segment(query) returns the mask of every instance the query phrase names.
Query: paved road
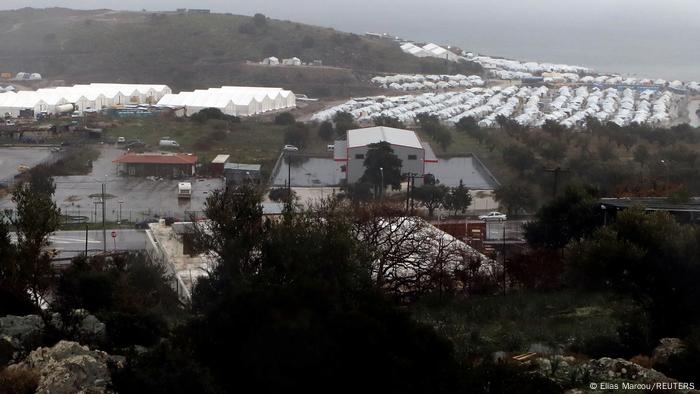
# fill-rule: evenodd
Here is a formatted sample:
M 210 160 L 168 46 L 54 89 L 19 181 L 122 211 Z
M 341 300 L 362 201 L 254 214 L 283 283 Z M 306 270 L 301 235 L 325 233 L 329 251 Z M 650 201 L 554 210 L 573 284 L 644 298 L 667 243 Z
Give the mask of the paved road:
M 132 229 L 106 229 L 107 240 L 106 247 L 107 251 L 118 250 L 141 250 L 145 249 L 146 241 L 145 231 Z M 60 253 L 58 258 L 69 258 L 83 253 L 85 249 L 85 231 L 59 231 L 50 238 L 52 248 L 57 249 Z M 88 250 L 97 252 L 102 251 L 104 246 L 102 234 L 102 230 L 90 230 L 88 233 Z M 116 238 L 111 237 L 112 231 L 116 232 Z
M 85 231 L 59 231 L 49 238 L 51 243 L 50 248 L 60 252 L 56 259 L 68 259 L 84 253 L 85 249 Z M 106 247 L 107 251 L 120 250 L 145 250 L 146 240 L 145 230 L 127 229 L 106 229 L 107 240 Z M 88 233 L 87 247 L 89 253 L 95 253 L 103 251 L 104 246 L 102 234 L 102 230 L 90 230 Z M 116 232 L 117 237 L 112 239 L 111 235 L 112 231 Z M 17 240 L 13 233 L 12 241 Z

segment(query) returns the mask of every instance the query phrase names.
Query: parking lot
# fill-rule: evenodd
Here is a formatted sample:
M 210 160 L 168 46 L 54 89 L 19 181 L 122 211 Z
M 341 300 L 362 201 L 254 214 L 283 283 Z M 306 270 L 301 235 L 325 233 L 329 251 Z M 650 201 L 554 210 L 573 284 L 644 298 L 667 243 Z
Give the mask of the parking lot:
M 177 199 L 177 187 L 179 180 L 130 177 L 124 177 L 116 175 L 116 166 L 112 161 L 124 152 L 106 145 L 102 150 L 99 158 L 93 164 L 92 172 L 88 175 L 55 177 L 56 191 L 54 198 L 58 206 L 66 215 L 87 217 L 89 221 L 101 220 L 101 208 L 99 204 L 102 184 L 106 185 L 106 221 L 128 220 L 134 222 L 148 218 L 169 216 L 184 219 L 194 212 L 201 212 L 207 197 L 211 191 L 223 187 L 223 179 L 193 179 L 185 180 L 192 182 L 193 190 L 191 200 Z M 11 200 L 7 197 L 0 201 L 0 208 L 14 208 Z
M 474 156 L 465 156 L 444 159 L 440 158 L 437 163 L 427 163 L 425 169 L 426 173 L 432 173 L 441 184 L 452 187 L 458 186 L 461 180 L 467 188 L 477 190 L 492 190 L 496 188 L 497 182 Z M 291 187 L 309 187 L 313 188 L 339 186 L 345 175 L 341 170 L 342 162 L 337 162 L 330 158 L 310 157 L 294 158 L 291 168 Z M 273 177 L 273 186 L 282 186 L 286 184 L 290 169 L 286 163 L 282 163 Z

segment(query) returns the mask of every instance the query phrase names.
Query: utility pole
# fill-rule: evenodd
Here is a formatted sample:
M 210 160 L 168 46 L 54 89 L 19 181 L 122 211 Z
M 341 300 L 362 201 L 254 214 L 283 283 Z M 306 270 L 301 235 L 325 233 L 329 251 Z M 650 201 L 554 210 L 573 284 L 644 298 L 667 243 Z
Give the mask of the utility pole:
M 88 223 L 86 223 L 85 228 L 85 255 L 87 259 L 88 253 L 88 241 L 89 227 Z
M 405 210 L 408 214 L 409 209 L 410 193 L 410 185 L 412 175 L 411 173 L 407 173 L 407 184 L 406 203 L 406 208 Z
M 503 221 L 503 232 L 502 247 L 503 269 L 503 294 L 505 297 L 506 293 L 506 287 L 507 289 L 506 280 L 506 221 Z
M 415 214 L 414 204 L 414 200 L 415 180 L 415 176 L 412 176 L 411 179 L 411 216 L 414 216 Z
M 291 156 L 288 152 L 287 154 L 288 168 L 288 176 L 287 180 L 288 192 L 288 198 L 290 205 L 291 203 Z
M 567 172 L 570 170 L 559 167 L 557 167 L 553 169 L 549 169 L 545 168 L 544 171 L 553 173 L 554 177 L 553 184 L 553 192 L 552 197 L 553 199 L 557 197 L 557 193 L 560 174 L 563 172 Z
M 413 192 L 415 188 L 415 179 L 421 177 L 421 175 L 413 173 L 406 173 L 407 181 L 407 188 L 406 209 L 408 214 L 410 206 L 410 214 L 413 215 L 414 213 L 414 203 Z
M 105 220 L 106 212 L 105 195 L 106 185 L 104 182 L 102 185 L 102 191 L 101 195 L 102 199 L 102 219 L 103 241 L 103 252 L 106 252 L 106 225 Z

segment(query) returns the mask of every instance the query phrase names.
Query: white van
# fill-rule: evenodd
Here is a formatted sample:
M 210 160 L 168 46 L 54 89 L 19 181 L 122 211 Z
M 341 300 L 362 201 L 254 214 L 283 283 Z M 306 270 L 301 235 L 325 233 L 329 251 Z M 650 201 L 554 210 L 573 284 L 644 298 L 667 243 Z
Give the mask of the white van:
M 177 147 L 181 146 L 174 140 L 166 139 L 161 139 L 159 142 L 159 146 L 166 147 Z
M 178 185 L 178 199 L 189 199 L 191 198 L 192 190 L 192 184 L 189 182 L 180 182 Z

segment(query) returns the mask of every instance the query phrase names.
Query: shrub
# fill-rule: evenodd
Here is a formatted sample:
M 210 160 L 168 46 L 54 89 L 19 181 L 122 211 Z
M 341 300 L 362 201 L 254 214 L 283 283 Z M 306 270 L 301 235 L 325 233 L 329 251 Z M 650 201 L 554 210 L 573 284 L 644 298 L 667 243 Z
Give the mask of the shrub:
M 277 202 L 286 202 L 288 199 L 288 188 L 275 188 L 270 190 L 269 195 L 270 200 Z M 291 193 L 293 198 L 294 198 L 296 194 L 292 189 Z
M 33 394 L 38 387 L 39 377 L 37 373 L 29 369 L 19 368 L 15 368 L 11 369 L 7 369 L 0 371 L 0 394 Z
M 289 112 L 284 112 L 277 115 L 274 120 L 275 124 L 280 125 L 291 125 L 295 123 L 296 121 L 294 115 Z
M 320 124 L 318 131 L 318 134 L 321 139 L 325 141 L 329 141 L 333 139 L 335 132 L 333 125 L 330 121 L 325 121 Z
M 214 141 L 221 141 L 225 139 L 227 135 L 226 131 L 224 130 L 215 130 L 209 133 L 208 134 L 208 138 L 209 138 Z

